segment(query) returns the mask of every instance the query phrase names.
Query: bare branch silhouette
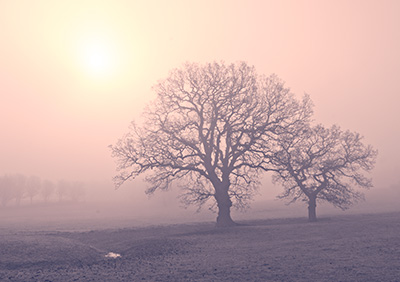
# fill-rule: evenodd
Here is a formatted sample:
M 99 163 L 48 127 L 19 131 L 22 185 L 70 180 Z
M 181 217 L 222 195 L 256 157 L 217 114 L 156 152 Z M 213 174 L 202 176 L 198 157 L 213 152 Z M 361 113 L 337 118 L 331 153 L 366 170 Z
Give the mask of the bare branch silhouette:
M 270 157 L 274 149 L 271 142 L 279 135 L 292 130 L 299 124 L 307 123 L 312 115 L 312 106 L 309 97 L 305 96 L 303 101 L 297 101 L 283 82 L 274 75 L 267 77 L 257 75 L 254 68 L 244 63 L 227 65 L 215 62 L 203 65 L 187 63 L 183 68 L 172 71 L 168 78 L 158 83 L 154 88 L 158 98 L 145 110 L 145 124 L 138 126 L 133 122 L 130 132 L 111 147 L 113 157 L 117 159 L 117 168 L 120 173 L 114 179 L 117 188 L 126 181 L 146 172 L 146 179 L 151 185 L 146 192 L 151 193 L 159 189 L 168 189 L 174 181 L 178 181 L 185 188 L 181 199 L 186 203 L 203 205 L 210 199 L 216 199 L 218 209 L 217 226 L 235 225 L 230 215 L 230 206 L 244 207 L 256 190 L 258 183 L 258 174 L 262 171 L 270 170 Z
M 362 144 L 362 138 L 359 134 L 348 131 L 342 131 L 337 125 L 328 128 L 318 125 L 310 128 L 300 128 L 301 132 L 280 135 L 277 142 L 279 149 L 274 156 L 273 163 L 276 167 L 274 181 L 282 183 L 286 189 L 278 198 L 289 199 L 293 202 L 299 200 L 308 201 L 309 221 L 316 221 L 316 200 L 326 201 L 342 209 L 347 209 L 355 202 L 363 198 L 363 194 L 354 188 L 356 186 L 369 189 L 372 185 L 371 179 L 367 178 L 362 172 L 372 170 L 378 152 L 370 146 Z

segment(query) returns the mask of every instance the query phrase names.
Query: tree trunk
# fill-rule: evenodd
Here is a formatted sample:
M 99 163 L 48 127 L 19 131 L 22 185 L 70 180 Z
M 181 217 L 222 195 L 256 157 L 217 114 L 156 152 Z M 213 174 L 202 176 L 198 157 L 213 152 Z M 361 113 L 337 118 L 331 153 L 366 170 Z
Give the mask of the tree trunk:
M 314 222 L 317 221 L 316 212 L 316 196 L 311 196 L 309 197 L 308 208 L 308 214 L 309 220 L 310 222 Z
M 224 227 L 235 226 L 236 224 L 232 219 L 230 213 L 230 209 L 232 205 L 232 201 L 230 199 L 227 189 L 216 189 L 216 192 L 215 197 L 217 202 L 218 210 L 217 223 L 217 227 Z

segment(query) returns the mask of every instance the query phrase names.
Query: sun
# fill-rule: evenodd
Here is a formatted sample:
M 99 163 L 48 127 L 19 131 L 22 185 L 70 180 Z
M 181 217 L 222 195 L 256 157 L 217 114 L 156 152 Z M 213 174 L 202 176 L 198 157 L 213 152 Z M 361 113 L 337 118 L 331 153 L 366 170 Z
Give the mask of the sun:
M 111 71 L 113 63 L 112 53 L 105 45 L 96 43 L 92 43 L 85 46 L 83 62 L 88 72 L 92 73 L 96 75 L 103 75 Z
M 95 34 L 84 37 L 79 43 L 78 50 L 78 54 L 79 60 L 81 67 L 85 74 L 93 78 L 104 78 L 109 77 L 114 75 L 118 68 L 118 64 L 119 60 L 117 47 L 113 39 L 103 35 L 99 34 Z

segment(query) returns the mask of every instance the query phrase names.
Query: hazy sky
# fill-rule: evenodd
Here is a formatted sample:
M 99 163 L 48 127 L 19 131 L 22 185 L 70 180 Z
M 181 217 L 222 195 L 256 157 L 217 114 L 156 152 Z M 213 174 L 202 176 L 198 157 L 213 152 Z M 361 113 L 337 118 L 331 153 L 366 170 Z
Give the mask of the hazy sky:
M 400 1 L 266 1 L 20 1 L 0 1 L 0 174 L 19 172 L 28 175 L 35 174 L 49 179 L 109 180 L 115 173 L 115 166 L 107 146 L 113 143 L 127 131 L 130 121 L 140 116 L 141 110 L 153 97 L 152 87 L 158 80 L 166 77 L 170 69 L 181 66 L 185 61 L 202 62 L 221 60 L 232 62 L 243 60 L 256 67 L 259 73 L 268 74 L 277 73 L 298 96 L 308 92 L 315 104 L 315 120 L 326 125 L 339 124 L 342 128 L 361 132 L 367 142 L 379 150 L 379 158 L 373 175 L 376 188 L 399 184 L 400 134 Z

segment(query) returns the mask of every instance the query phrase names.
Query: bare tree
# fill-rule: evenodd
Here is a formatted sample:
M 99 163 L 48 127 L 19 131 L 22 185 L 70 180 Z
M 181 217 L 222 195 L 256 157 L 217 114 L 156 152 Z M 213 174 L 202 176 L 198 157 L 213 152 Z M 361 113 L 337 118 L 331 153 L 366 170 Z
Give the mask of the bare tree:
M 50 196 L 54 193 L 55 189 L 55 185 L 52 181 L 48 180 L 44 180 L 43 183 L 41 191 L 41 194 L 45 202 L 46 203 L 47 203 Z
M 258 175 L 260 171 L 269 169 L 269 156 L 272 149 L 268 141 L 276 135 L 289 130 L 297 124 L 307 122 L 312 113 L 311 103 L 307 95 L 301 103 L 295 99 L 283 82 L 275 76 L 266 77 L 258 76 L 253 68 L 244 63 L 228 65 L 214 62 L 206 65 L 186 64 L 184 68 L 172 71 L 167 79 L 158 83 L 154 88 L 157 93 L 157 99 L 145 110 L 143 126 L 138 126 L 133 122 L 130 132 L 111 147 L 113 157 L 117 159 L 117 170 L 121 173 L 114 178 L 116 187 L 146 172 L 146 180 L 151 184 L 146 193 L 152 193 L 158 189 L 168 189 L 173 182 L 177 180 L 183 190 L 182 199 L 184 203 L 202 205 L 210 199 L 214 199 L 218 209 L 217 226 L 229 226 L 235 224 L 230 215 L 231 206 L 244 207 L 255 192 L 258 184 Z
M 26 192 L 26 188 L 25 186 L 26 182 L 26 178 L 24 175 L 20 174 L 15 174 L 9 175 L 7 174 L 0 178 L 0 196 L 3 207 L 4 206 L 10 201 L 14 199 L 17 206 L 19 206 L 21 200 L 24 196 Z
M 318 125 L 314 127 L 300 127 L 297 132 L 280 135 L 277 142 L 277 151 L 272 159 L 275 169 L 274 181 L 282 183 L 285 191 L 278 197 L 282 199 L 291 199 L 290 203 L 300 200 L 308 202 L 309 221 L 316 221 L 316 200 L 326 201 L 344 210 L 348 208 L 355 202 L 363 198 L 363 194 L 354 188 L 358 187 L 368 188 L 372 186 L 371 179 L 367 178 L 362 172 L 368 172 L 373 168 L 377 153 L 371 146 L 362 144 L 362 138 L 359 134 L 348 131 L 343 131 L 337 126 L 328 128 Z
M 70 188 L 70 183 L 68 181 L 64 180 L 59 180 L 57 184 L 56 194 L 58 195 L 58 198 L 60 202 L 68 195 Z
M 12 194 L 17 206 L 19 206 L 21 201 L 24 197 L 27 191 L 27 186 L 26 188 L 27 180 L 27 179 L 25 175 L 20 174 L 16 174 L 11 176 L 12 178 Z
M 40 177 L 36 176 L 32 176 L 28 178 L 26 184 L 26 192 L 27 194 L 30 199 L 30 203 L 32 204 L 33 200 L 34 197 L 39 194 L 39 193 L 41 189 L 41 185 L 42 185 Z
M 83 199 L 85 195 L 85 191 L 84 182 L 74 181 L 70 183 L 69 191 L 69 195 L 72 201 L 77 202 L 81 199 Z
M 12 180 L 10 176 L 6 175 L 4 175 L 4 176 L 0 178 L 0 200 L 3 207 L 5 207 L 7 204 L 12 198 Z

